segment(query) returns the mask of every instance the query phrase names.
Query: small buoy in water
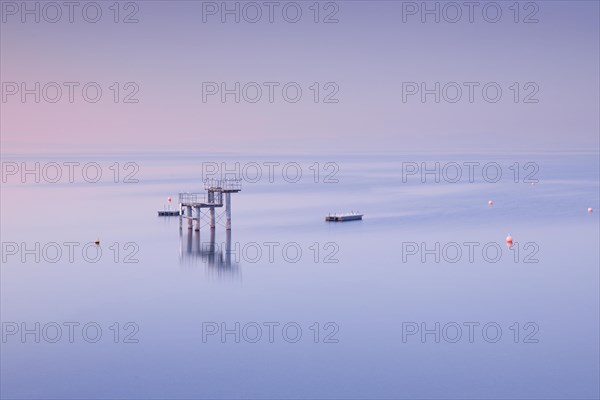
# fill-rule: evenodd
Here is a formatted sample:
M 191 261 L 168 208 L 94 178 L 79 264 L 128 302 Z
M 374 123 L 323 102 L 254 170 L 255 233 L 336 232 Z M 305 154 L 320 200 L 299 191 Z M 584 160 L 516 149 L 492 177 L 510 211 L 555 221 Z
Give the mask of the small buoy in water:
M 512 243 L 513 241 L 513 239 L 511 235 L 509 234 L 506 238 L 506 242 L 508 243 Z
M 590 207 L 589 209 L 588 207 L 588 213 L 592 213 L 593 211 L 594 210 Z
M 488 203 L 488 205 L 492 206 L 493 205 L 493 201 L 491 200 L 489 200 Z
M 167 200 L 170 204 L 172 200 L 172 198 L 170 197 L 168 197 Z
M 98 239 L 96 239 L 94 243 L 97 245 L 101 244 L 100 243 L 100 240 Z

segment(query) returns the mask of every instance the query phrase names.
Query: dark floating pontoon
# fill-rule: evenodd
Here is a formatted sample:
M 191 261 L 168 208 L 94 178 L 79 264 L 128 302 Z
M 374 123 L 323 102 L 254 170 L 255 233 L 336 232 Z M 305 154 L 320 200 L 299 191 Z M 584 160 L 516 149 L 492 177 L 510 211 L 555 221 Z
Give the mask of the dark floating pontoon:
M 326 221 L 335 222 L 340 222 L 358 220 L 362 220 L 363 214 L 358 213 L 354 212 L 350 212 L 352 213 L 338 214 L 328 214 L 325 218 Z
M 160 211 L 159 209 L 158 214 L 158 216 L 179 216 L 180 214 L 179 210 L 166 210 Z

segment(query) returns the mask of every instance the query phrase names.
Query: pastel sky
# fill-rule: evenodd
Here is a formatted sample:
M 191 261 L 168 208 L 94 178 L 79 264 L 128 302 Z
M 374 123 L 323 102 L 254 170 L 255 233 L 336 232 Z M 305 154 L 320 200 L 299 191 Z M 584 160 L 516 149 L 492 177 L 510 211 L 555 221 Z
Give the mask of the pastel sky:
M 320 2 L 319 23 L 314 23 L 314 1 L 298 2 L 303 13 L 298 23 L 284 20 L 281 9 L 289 2 L 277 2 L 272 24 L 266 7 L 259 22 L 235 21 L 230 14 L 224 24 L 219 13 L 207 15 L 213 5 L 224 7 L 222 2 L 180 1 L 137 1 L 135 7 L 122 2 L 118 20 L 133 12 L 139 23 L 114 23 L 113 2 L 101 2 L 102 16 L 96 24 L 82 19 L 83 1 L 74 12 L 74 23 L 70 23 L 65 9 L 58 23 L 34 22 L 32 15 L 23 23 L 19 2 L 2 2 L 2 20 L 0 34 L 0 71 L 3 87 L 0 124 L 2 152 L 150 150 L 223 151 L 321 151 L 329 149 L 360 151 L 492 151 L 599 150 L 599 92 L 600 9 L 597 1 L 555 1 L 521 2 L 517 17 L 512 2 L 497 2 L 503 14 L 497 23 L 487 22 L 482 11 L 485 1 L 474 11 L 472 24 L 464 7 L 462 17 L 454 24 L 443 19 L 454 18 L 455 11 L 447 7 L 438 24 L 431 15 L 409 14 L 412 6 L 422 7 L 422 2 L 364 1 Z M 255 104 L 242 99 L 238 104 L 230 94 L 223 103 L 217 93 L 203 101 L 203 82 L 226 83 L 228 87 L 249 82 L 280 82 L 270 103 L 265 85 L 262 99 Z M 10 95 L 11 81 L 32 88 L 36 82 L 81 82 L 70 104 L 66 87 L 59 102 L 36 101 L 29 94 L 23 104 L 19 93 Z M 454 103 L 428 95 L 424 104 L 418 94 L 403 99 L 403 82 L 426 83 L 429 88 L 455 81 L 463 87 L 462 99 Z M 97 82 L 104 92 L 97 104 L 84 101 L 80 89 L 86 82 Z M 285 102 L 280 87 L 294 81 L 304 90 L 298 103 Z M 481 86 L 494 81 L 504 92 L 496 104 L 483 99 Z M 138 85 L 137 103 L 122 103 L 123 97 Z M 479 82 L 471 104 L 464 82 Z M 336 103 L 323 103 L 323 98 L 337 87 Z M 113 82 L 120 82 L 119 103 L 114 102 Z M 314 82 L 319 82 L 319 102 L 314 103 Z M 339 23 L 322 23 L 331 12 Z M 247 19 L 254 17 L 254 10 L 245 7 Z M 52 19 L 55 12 L 48 8 L 46 17 Z M 494 10 L 488 10 L 487 18 L 494 18 Z M 537 99 L 538 103 L 525 103 L 524 99 Z M 249 2 L 237 2 L 241 10 Z M 227 2 L 228 7 L 236 8 L 236 2 Z M 127 82 L 134 82 L 135 86 L 122 87 Z M 439 1 L 440 10 L 448 3 Z M 523 23 L 534 18 L 538 23 Z

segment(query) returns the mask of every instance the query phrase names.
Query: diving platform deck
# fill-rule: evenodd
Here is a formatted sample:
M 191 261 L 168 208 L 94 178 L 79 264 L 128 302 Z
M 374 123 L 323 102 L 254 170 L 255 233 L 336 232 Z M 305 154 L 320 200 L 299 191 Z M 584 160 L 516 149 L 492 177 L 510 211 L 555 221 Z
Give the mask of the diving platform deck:
M 240 179 L 223 179 L 219 180 L 213 179 L 206 179 L 204 182 L 205 193 L 179 193 L 180 219 L 180 226 L 181 228 L 183 218 L 188 219 L 188 228 L 199 231 L 200 227 L 202 208 L 208 208 L 210 215 L 210 225 L 211 229 L 215 228 L 216 222 L 215 209 L 225 207 L 226 223 L 226 229 L 231 230 L 231 193 L 239 193 L 242 189 Z

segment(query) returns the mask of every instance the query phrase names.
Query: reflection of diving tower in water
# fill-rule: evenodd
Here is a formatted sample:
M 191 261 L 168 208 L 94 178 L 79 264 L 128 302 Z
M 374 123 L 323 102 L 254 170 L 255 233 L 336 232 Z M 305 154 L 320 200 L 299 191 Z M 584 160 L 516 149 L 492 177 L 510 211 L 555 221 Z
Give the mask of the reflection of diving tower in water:
M 204 185 L 205 193 L 179 193 L 180 215 L 180 229 L 183 223 L 183 218 L 187 219 L 188 223 L 188 229 L 200 230 L 200 224 L 202 217 L 202 208 L 208 208 L 210 217 L 209 224 L 211 229 L 215 229 L 217 220 L 216 215 L 216 209 L 225 206 L 225 213 L 226 221 L 225 225 L 227 230 L 231 230 L 231 193 L 236 193 L 241 191 L 241 179 L 204 179 Z
M 189 230 L 185 233 L 180 229 L 180 247 L 179 252 L 181 265 L 194 266 L 198 264 L 204 264 L 210 274 L 219 278 L 227 278 L 240 277 L 240 269 L 239 262 L 231 255 L 240 254 L 232 252 L 231 230 L 226 231 L 225 239 L 225 243 L 215 243 L 215 230 L 211 228 L 209 241 L 205 242 L 201 242 L 200 237 L 200 233 Z

